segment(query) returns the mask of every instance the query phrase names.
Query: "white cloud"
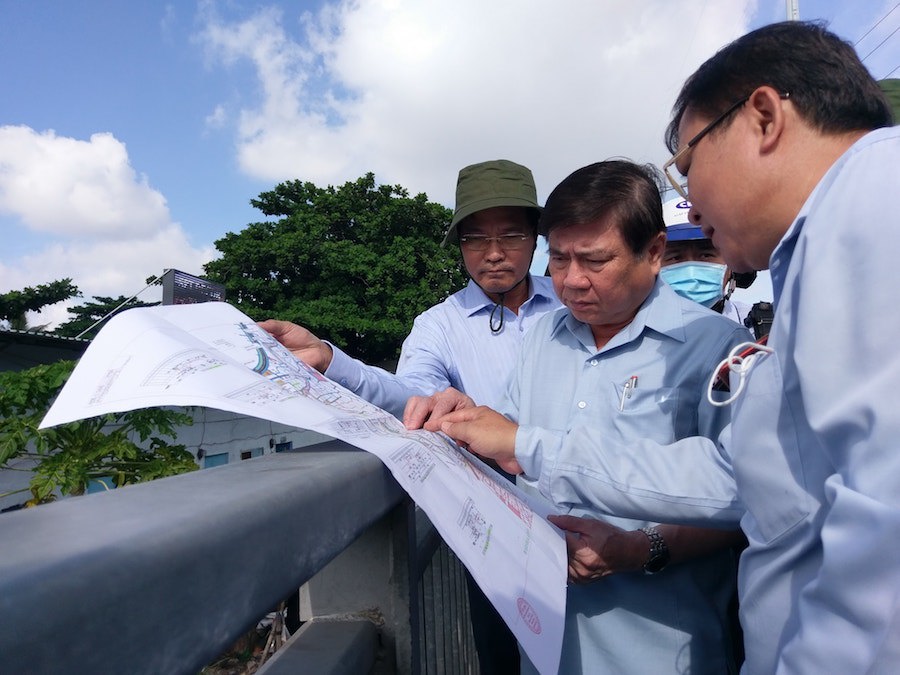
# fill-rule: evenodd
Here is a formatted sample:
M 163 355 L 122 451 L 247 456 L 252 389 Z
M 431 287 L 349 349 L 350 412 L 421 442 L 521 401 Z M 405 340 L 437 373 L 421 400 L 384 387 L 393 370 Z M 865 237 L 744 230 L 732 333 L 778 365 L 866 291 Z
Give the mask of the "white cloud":
M 503 156 L 528 164 L 534 170 L 542 196 L 574 168 L 612 156 L 627 156 L 642 162 L 665 159 L 662 135 L 674 97 L 684 78 L 716 49 L 744 32 L 757 2 L 748 0 L 707 3 L 666 0 L 637 2 L 547 2 L 460 0 L 376 0 L 328 5 L 316 15 L 288 16 L 266 8 L 249 18 L 229 22 L 209 11 L 201 38 L 211 56 L 228 65 L 244 59 L 255 65 L 262 100 L 244 104 L 236 134 L 240 166 L 252 177 L 269 180 L 302 179 L 336 184 L 374 170 L 379 182 L 398 183 L 449 205 L 457 172 L 465 164 Z
M 138 176 L 130 164 L 125 146 L 109 133 L 94 133 L 88 141 L 58 136 L 51 130 L 39 132 L 25 126 L 2 126 L 0 130 L 0 211 L 17 216 L 31 230 L 69 237 L 110 237 L 124 239 L 152 231 L 168 221 L 169 215 L 164 196 L 149 186 L 145 176 Z
M 131 167 L 125 146 L 109 133 L 93 134 L 89 141 L 58 136 L 52 131 L 39 132 L 24 126 L 0 126 L 0 213 L 9 215 L 2 220 L 6 241 L 30 244 L 0 248 L 0 293 L 70 277 L 85 298 L 61 303 L 29 318 L 31 324 L 66 320 L 65 308 L 97 296 L 129 296 L 143 289 L 145 279 L 173 267 L 196 275 L 213 254 L 212 248 L 195 249 L 180 225 L 171 221 L 165 198 Z M 145 301 L 159 299 L 141 296 Z
M 95 296 L 118 297 L 123 295 L 127 297 L 141 292 L 139 299 L 147 303 L 161 300 L 161 293 L 158 287 L 144 290 L 148 278 L 161 275 L 165 269 L 173 268 L 197 275 L 202 275 L 202 265 L 212 259 L 214 254 L 212 247 L 197 250 L 191 246 L 180 225 L 171 223 L 146 237 L 129 241 L 111 240 L 98 240 L 87 242 L 56 243 L 20 259 L 14 268 L 0 266 L 5 285 L 17 289 L 70 277 L 82 292 L 84 297 L 60 303 L 28 315 L 29 325 L 48 323 L 55 324 L 70 318 L 65 309 L 85 302 Z
M 220 104 L 216 106 L 212 113 L 205 118 L 205 124 L 208 129 L 220 129 L 224 127 L 227 121 L 227 112 L 225 106 Z

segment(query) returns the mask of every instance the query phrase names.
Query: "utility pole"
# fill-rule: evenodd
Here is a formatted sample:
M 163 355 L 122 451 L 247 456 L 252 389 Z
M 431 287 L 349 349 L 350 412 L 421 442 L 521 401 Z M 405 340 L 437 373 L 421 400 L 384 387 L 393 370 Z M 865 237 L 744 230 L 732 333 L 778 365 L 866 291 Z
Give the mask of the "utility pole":
M 792 21 L 799 21 L 799 9 L 798 4 L 799 0 L 786 0 L 786 10 L 787 20 Z

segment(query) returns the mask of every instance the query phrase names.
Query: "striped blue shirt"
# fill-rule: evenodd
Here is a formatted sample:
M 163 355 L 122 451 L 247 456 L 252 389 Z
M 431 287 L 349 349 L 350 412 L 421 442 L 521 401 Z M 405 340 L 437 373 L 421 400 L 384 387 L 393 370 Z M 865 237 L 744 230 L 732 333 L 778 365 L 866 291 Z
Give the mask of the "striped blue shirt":
M 507 381 L 515 366 L 524 334 L 544 314 L 561 306 L 548 277 L 529 276 L 529 296 L 516 314 L 504 307 L 504 326 L 498 334 L 490 331 L 489 318 L 495 303 L 473 282 L 418 316 L 409 335 L 404 341 L 396 375 L 352 358 L 332 344 L 334 355 L 325 375 L 370 402 L 400 418 L 409 396 L 431 394 L 451 386 L 467 394 L 480 404 L 496 407 L 505 393 Z

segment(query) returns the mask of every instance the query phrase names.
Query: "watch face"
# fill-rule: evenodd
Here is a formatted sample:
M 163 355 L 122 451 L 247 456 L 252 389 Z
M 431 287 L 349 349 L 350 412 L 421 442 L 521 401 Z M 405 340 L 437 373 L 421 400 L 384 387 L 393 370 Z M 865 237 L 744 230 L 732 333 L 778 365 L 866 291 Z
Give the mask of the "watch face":
M 667 565 L 670 559 L 670 554 L 665 541 L 657 529 L 653 527 L 639 529 L 647 535 L 650 542 L 650 547 L 649 558 L 642 568 L 646 574 L 654 574 L 663 570 Z
M 657 553 L 652 556 L 645 564 L 643 568 L 646 573 L 653 574 L 660 572 L 665 568 L 669 560 L 669 555 L 666 553 Z

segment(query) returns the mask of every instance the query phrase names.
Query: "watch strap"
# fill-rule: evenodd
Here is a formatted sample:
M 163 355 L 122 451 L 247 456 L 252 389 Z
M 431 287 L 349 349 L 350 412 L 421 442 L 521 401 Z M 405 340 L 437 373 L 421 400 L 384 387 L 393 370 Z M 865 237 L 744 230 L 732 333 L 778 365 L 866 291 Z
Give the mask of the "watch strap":
M 663 570 L 668 564 L 670 557 L 670 553 L 664 538 L 656 527 L 651 526 L 638 528 L 648 537 L 650 543 L 649 552 L 649 556 L 643 567 L 644 572 L 648 574 L 655 574 Z

